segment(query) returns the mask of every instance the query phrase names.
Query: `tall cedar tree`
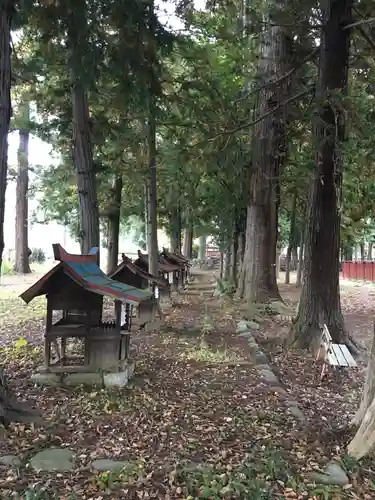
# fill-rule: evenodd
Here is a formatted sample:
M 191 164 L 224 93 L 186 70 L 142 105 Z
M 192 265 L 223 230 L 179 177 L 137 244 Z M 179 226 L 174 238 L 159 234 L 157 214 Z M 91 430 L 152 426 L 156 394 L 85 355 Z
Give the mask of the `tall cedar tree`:
M 28 240 L 28 196 L 29 174 L 29 144 L 30 128 L 29 124 L 30 114 L 30 105 L 27 100 L 20 105 L 20 110 L 19 144 L 18 153 L 18 165 L 16 187 L 16 211 L 15 234 L 15 263 L 14 268 L 15 272 L 25 274 L 31 272 L 29 263 Z
M 279 176 L 285 153 L 285 117 L 282 109 L 278 109 L 260 121 L 253 135 L 252 160 L 250 180 L 249 198 L 247 210 L 246 241 L 245 253 L 239 281 L 238 293 L 253 301 L 260 302 L 266 302 L 271 298 L 280 298 L 276 278 L 276 251 L 278 220 L 279 186 Z M 265 32 L 261 48 L 260 63 L 260 75 L 268 80 L 277 78 L 286 73 L 290 57 L 289 52 L 289 40 L 281 26 L 274 26 Z M 258 94 L 258 104 L 257 109 L 260 117 L 265 115 L 284 100 L 284 85 L 270 85 L 266 83 L 264 87 Z
M 0 0 L 0 274 L 2 265 L 4 246 L 4 227 L 5 205 L 5 199 L 7 180 L 8 156 L 8 137 L 11 114 L 11 98 L 10 94 L 11 86 L 11 25 L 15 7 L 15 2 L 12 0 Z
M 89 252 L 91 248 L 100 246 L 99 220 L 99 211 L 96 184 L 96 176 L 94 168 L 90 126 L 90 118 L 84 69 L 85 59 L 85 52 L 88 34 L 87 7 L 85 0 L 69 0 L 67 39 L 69 53 L 68 60 L 71 82 L 72 113 L 73 119 L 73 160 L 77 176 L 77 183 L 80 211 L 80 235 L 81 251 L 85 254 Z
M 305 263 L 302 292 L 298 314 L 289 336 L 289 343 L 298 348 L 315 348 L 321 337 L 320 323 L 326 323 L 334 342 L 347 343 L 353 350 L 354 346 L 345 330 L 340 301 L 339 276 L 340 232 L 340 215 L 343 167 L 341 146 L 345 138 L 345 112 L 343 100 L 347 91 L 350 38 L 350 30 L 345 28 L 351 21 L 353 0 L 325 0 L 320 3 L 323 17 L 321 36 L 319 79 L 316 96 L 316 116 L 314 126 L 314 134 L 316 149 L 316 166 L 309 196 L 305 245 Z
M 146 58 L 149 66 L 148 75 L 148 121 L 147 126 L 148 136 L 148 152 L 149 182 L 148 186 L 147 233 L 147 242 L 149 261 L 149 272 L 154 275 L 158 275 L 158 249 L 157 226 L 157 167 L 156 128 L 156 99 L 155 90 L 156 86 L 155 77 L 155 73 L 157 66 L 156 41 L 155 42 L 156 24 L 157 20 L 154 11 L 154 7 L 153 0 L 149 0 L 148 32 L 146 36 L 147 47 Z

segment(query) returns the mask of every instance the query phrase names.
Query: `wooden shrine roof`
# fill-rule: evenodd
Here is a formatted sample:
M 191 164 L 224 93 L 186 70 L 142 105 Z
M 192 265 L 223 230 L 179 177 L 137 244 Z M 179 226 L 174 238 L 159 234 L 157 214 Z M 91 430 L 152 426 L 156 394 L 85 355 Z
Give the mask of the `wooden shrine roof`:
M 159 271 L 167 273 L 170 273 L 175 271 L 179 271 L 181 268 L 181 266 L 176 264 L 172 263 L 163 257 L 164 256 L 159 255 L 158 260 L 158 267 Z M 148 266 L 148 254 L 142 254 L 138 249 L 138 259 L 142 262 Z M 137 261 L 135 261 L 136 266 L 137 265 Z
M 100 268 L 97 263 L 98 248 L 92 248 L 88 255 L 76 255 L 67 253 L 58 243 L 53 245 L 55 260 L 61 261 L 20 296 L 27 304 L 37 296 L 44 295 L 51 292 L 50 287 L 51 280 L 58 272 L 62 272 L 83 288 L 88 291 L 120 301 L 138 304 L 151 298 L 151 293 L 116 281 L 107 276 Z
M 139 276 L 148 281 L 154 283 L 161 288 L 168 288 L 168 281 L 164 278 L 160 276 L 155 276 L 150 274 L 146 271 L 132 262 L 130 258 L 129 258 L 124 254 L 122 254 L 122 262 L 118 265 L 114 271 L 109 274 L 112 279 L 116 279 L 116 277 L 126 268 L 134 274 Z
M 176 251 L 172 252 L 168 251 L 167 249 L 163 248 L 163 250 L 162 255 L 169 260 L 174 263 L 183 265 L 184 266 L 189 266 L 189 260 Z

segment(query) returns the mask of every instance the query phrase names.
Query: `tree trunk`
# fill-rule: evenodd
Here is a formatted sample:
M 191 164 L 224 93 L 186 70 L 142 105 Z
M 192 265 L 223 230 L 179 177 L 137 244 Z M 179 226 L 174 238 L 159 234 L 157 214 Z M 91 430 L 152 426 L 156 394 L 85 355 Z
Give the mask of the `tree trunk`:
M 280 263 L 281 253 L 280 249 L 276 249 L 276 256 L 275 271 L 275 275 L 276 279 L 279 279 L 280 271 Z
M 299 288 L 302 284 L 302 278 L 304 262 L 304 243 L 305 231 L 303 227 L 301 230 L 301 236 L 299 250 L 298 256 L 297 271 L 296 284 Z
M 31 272 L 29 264 L 28 229 L 28 207 L 29 161 L 28 157 L 29 149 L 29 131 L 30 125 L 29 121 L 30 107 L 29 102 L 26 102 L 21 105 L 21 127 L 19 131 L 18 166 L 16 188 L 16 210 L 15 233 L 15 264 L 14 269 L 16 273 L 26 274 Z
M 231 282 L 235 285 L 237 285 L 237 276 L 238 254 L 238 247 L 239 235 L 238 226 L 236 226 L 233 232 L 230 251 L 231 256 L 230 265 L 230 269 L 229 278 Z
M 347 261 L 353 261 L 353 248 L 352 244 L 346 244 L 344 247 L 344 260 Z
M 176 251 L 181 254 L 181 214 L 178 206 L 171 214 L 170 223 L 170 247 L 172 252 Z
M 363 240 L 360 244 L 360 249 L 361 261 L 365 261 L 365 246 Z
M 193 227 L 191 223 L 188 223 L 188 227 L 185 229 L 184 234 L 183 250 L 183 254 L 186 258 L 190 259 L 192 258 L 192 254 L 193 234 Z
M 120 220 L 121 204 L 121 199 L 123 183 L 122 176 L 116 178 L 113 184 L 111 192 L 112 197 L 110 210 L 108 217 L 108 229 L 107 252 L 107 275 L 116 268 L 118 263 L 119 247 Z
M 158 275 L 158 250 L 157 227 L 157 187 L 156 164 L 156 135 L 155 112 L 154 96 L 150 96 L 151 105 L 150 106 L 150 113 L 148 127 L 148 152 L 149 174 L 148 199 L 148 222 L 147 220 L 148 236 L 147 241 L 149 261 L 149 274 Z
M 244 261 L 246 242 L 246 234 L 245 229 L 239 233 L 238 239 L 238 272 L 236 296 L 239 297 L 243 297 L 244 293 L 244 281 L 245 273 L 243 269 L 245 264 Z
M 207 240 L 205 235 L 201 235 L 199 239 L 199 260 L 201 261 L 205 261 L 206 259 L 206 240 Z
M 81 253 L 86 254 L 94 247 L 100 248 L 99 213 L 96 185 L 96 176 L 94 168 L 90 126 L 90 118 L 86 85 L 83 80 L 82 74 L 87 36 L 86 2 L 82 0 L 76 0 L 70 4 L 70 15 L 68 23 L 68 58 L 70 70 L 72 101 L 73 133 L 73 161 L 77 174 L 77 182 L 80 211 L 80 233 Z
M 294 245 L 292 249 L 292 259 L 291 257 L 292 270 L 296 271 L 298 263 L 298 248 L 297 250 L 298 244 L 298 235 L 297 233 L 295 240 Z
M 146 42 L 148 69 L 148 122 L 147 126 L 148 138 L 148 157 L 149 175 L 148 210 L 148 245 L 149 267 L 149 273 L 158 276 L 158 248 L 157 225 L 157 180 L 156 161 L 157 157 L 156 140 L 156 97 L 154 92 L 155 82 L 155 76 L 154 72 L 156 64 L 155 39 L 155 29 L 154 2 L 152 0 L 149 4 L 148 30 Z
M 224 278 L 225 280 L 229 280 L 230 276 L 230 272 L 231 252 L 231 246 L 229 242 L 228 243 L 226 246 L 225 254 L 224 271 Z
M 222 251 L 220 253 L 220 273 L 219 275 L 221 280 L 223 278 L 224 264 L 224 255 Z
M 11 0 L 1 2 L 0 11 L 0 276 L 1 274 L 4 246 L 4 227 L 5 205 L 5 197 L 7 182 L 8 154 L 8 137 L 11 112 L 11 98 L 10 94 L 11 84 L 11 32 L 12 16 L 14 12 L 14 6 L 15 2 Z
M 358 460 L 373 450 L 375 445 L 375 323 L 374 325 L 374 334 L 370 356 L 367 369 L 366 381 L 364 387 L 363 393 L 359 409 L 354 419 L 353 423 L 359 427 L 354 437 L 348 446 L 348 454 Z
M 241 272 L 239 292 L 242 288 L 247 300 L 258 302 L 266 302 L 272 299 L 281 300 L 276 280 L 276 253 L 278 218 L 279 173 L 285 156 L 285 121 L 284 110 L 279 109 L 259 122 L 252 139 L 254 145 L 252 159 L 249 199 L 247 210 L 246 237 L 246 247 L 244 260 Z M 287 71 L 288 63 L 288 41 L 282 28 L 278 26 L 273 26 L 264 33 L 260 65 L 260 75 L 268 80 L 275 79 Z M 280 102 L 284 99 L 285 91 L 282 84 L 271 87 L 265 87 L 258 95 L 258 112 L 260 116 L 265 115 Z
M 299 348 L 317 348 L 321 334 L 320 323 L 325 322 L 335 343 L 347 343 L 352 350 L 354 346 L 345 330 L 343 316 L 341 311 L 339 281 L 340 223 L 340 216 L 342 181 L 342 159 L 341 155 L 342 143 L 345 138 L 345 113 L 342 105 L 337 106 L 333 104 L 346 92 L 347 86 L 350 33 L 350 29 L 344 29 L 351 21 L 352 0 L 325 0 L 322 6 L 323 18 L 321 40 L 320 67 L 319 84 L 317 90 L 318 105 L 317 118 L 314 129 L 314 142 L 317 146 L 315 172 L 309 195 L 307 225 L 305 267 L 304 278 L 298 314 L 289 336 L 288 343 Z M 334 93 L 334 99 L 328 97 Z
M 367 256 L 368 260 L 372 260 L 372 246 L 373 246 L 372 242 L 368 242 L 368 254 Z
M 148 249 L 148 230 L 149 232 L 148 226 L 148 222 L 149 218 L 148 214 L 149 204 L 149 184 L 145 183 L 143 192 L 144 194 L 144 236 L 146 248 L 147 251 Z
M 295 192 L 293 198 L 291 217 L 289 241 L 287 250 L 286 261 L 285 285 L 290 283 L 290 267 L 293 247 L 295 243 L 295 238 L 296 218 L 297 196 L 297 192 Z

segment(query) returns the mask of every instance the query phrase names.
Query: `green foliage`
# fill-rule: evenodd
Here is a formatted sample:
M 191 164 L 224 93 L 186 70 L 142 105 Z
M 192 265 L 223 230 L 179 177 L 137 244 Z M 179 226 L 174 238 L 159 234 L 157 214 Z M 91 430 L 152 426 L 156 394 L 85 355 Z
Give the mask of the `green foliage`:
M 1 271 L 0 275 L 8 275 L 13 274 L 14 269 L 12 263 L 6 260 L 3 260 L 2 262 Z
M 35 263 L 42 264 L 46 261 L 46 256 L 44 250 L 41 248 L 32 248 L 31 250 L 32 252 L 29 258 L 29 262 L 31 263 Z
M 268 456 L 264 461 L 256 463 L 246 464 L 233 470 L 229 468 L 223 463 L 219 463 L 212 467 L 183 468 L 177 471 L 177 477 L 180 482 L 185 484 L 184 493 L 192 498 L 219 500 L 226 498 L 246 499 L 250 498 L 254 500 L 270 500 L 276 498 L 278 488 L 275 482 L 280 481 L 287 485 L 290 475 L 288 466 L 277 451 L 273 450 L 268 450 Z

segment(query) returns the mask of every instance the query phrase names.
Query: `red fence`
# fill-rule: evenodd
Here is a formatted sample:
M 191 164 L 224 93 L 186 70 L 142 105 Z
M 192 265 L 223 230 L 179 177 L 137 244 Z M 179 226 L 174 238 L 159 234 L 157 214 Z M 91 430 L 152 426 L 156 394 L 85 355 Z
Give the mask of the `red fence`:
M 342 278 L 346 279 L 361 280 L 370 281 L 375 282 L 375 261 L 347 261 L 342 263 Z

